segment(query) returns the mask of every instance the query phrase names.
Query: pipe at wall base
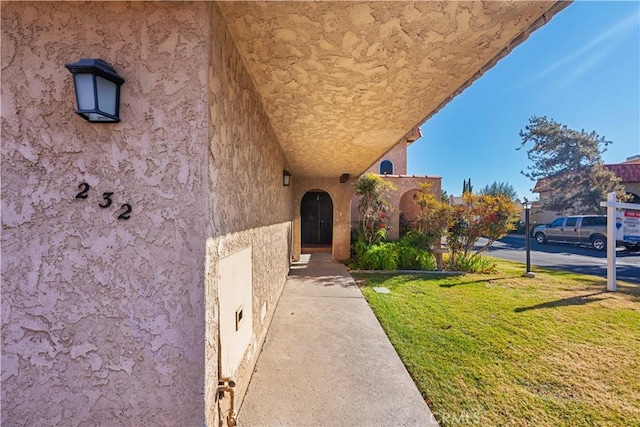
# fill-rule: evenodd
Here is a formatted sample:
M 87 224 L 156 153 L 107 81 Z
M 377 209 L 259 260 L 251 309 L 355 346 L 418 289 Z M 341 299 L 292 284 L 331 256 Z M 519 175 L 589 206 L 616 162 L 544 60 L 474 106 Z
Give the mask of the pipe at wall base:
M 237 426 L 237 416 L 235 412 L 234 406 L 235 400 L 235 388 L 236 384 L 235 381 L 230 378 L 219 378 L 218 389 L 218 399 L 220 400 L 224 398 L 225 392 L 229 392 L 230 402 L 230 407 L 227 416 L 227 427 L 233 427 Z

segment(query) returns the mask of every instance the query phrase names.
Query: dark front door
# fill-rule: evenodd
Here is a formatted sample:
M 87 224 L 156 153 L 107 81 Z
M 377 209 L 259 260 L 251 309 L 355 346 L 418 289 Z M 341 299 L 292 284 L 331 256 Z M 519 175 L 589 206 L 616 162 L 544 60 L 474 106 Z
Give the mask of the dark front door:
M 302 200 L 301 206 L 302 244 L 332 244 L 332 239 L 333 206 L 331 198 L 327 192 L 307 192 Z

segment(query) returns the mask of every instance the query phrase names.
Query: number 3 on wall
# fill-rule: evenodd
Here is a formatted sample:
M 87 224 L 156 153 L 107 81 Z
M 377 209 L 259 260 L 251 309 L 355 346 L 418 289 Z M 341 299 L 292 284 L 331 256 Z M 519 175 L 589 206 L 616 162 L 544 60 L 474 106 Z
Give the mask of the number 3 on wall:
M 127 203 L 121 205 L 121 212 L 116 219 L 122 220 L 126 220 L 130 219 L 132 210 L 132 206 Z M 75 195 L 75 199 L 88 199 L 88 193 L 91 187 L 88 183 L 84 182 L 77 187 L 81 189 L 81 191 Z M 102 194 L 104 202 L 97 204 L 102 208 L 108 208 L 113 204 L 112 196 L 115 194 L 112 192 L 105 192 Z
M 105 200 L 104 204 L 100 204 L 98 205 L 102 208 L 108 208 L 112 203 L 111 196 L 115 193 L 111 192 L 106 192 L 104 193 L 103 194 L 103 199 Z

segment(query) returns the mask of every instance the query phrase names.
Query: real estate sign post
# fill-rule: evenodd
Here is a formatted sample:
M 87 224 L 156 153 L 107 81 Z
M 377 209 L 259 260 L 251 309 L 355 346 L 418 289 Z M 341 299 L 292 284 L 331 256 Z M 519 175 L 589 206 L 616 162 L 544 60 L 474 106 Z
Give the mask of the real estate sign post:
M 640 242 L 640 205 L 636 204 L 622 203 L 618 203 L 615 192 L 608 193 L 607 202 L 601 202 L 600 205 L 607 208 L 607 291 L 616 291 L 616 245 L 617 241 L 633 242 Z
M 616 216 L 616 229 L 618 233 L 618 239 L 627 242 L 640 242 L 640 206 L 637 210 L 627 210 L 620 212 Z

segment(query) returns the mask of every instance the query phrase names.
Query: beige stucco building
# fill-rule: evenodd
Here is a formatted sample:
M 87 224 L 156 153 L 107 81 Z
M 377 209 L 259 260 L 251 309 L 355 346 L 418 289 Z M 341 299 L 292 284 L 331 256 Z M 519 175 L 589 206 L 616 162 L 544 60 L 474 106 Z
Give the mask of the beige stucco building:
M 422 136 L 420 129 L 416 127 L 385 153 L 369 168 L 364 172 L 381 175 L 384 179 L 392 184 L 394 189 L 389 192 L 389 202 L 393 208 L 388 236 L 389 239 L 395 240 L 399 238 L 402 230 L 402 224 L 415 221 L 419 212 L 419 207 L 414 200 L 418 193 L 423 191 L 423 185 L 427 185 L 432 193 L 439 199 L 441 194 L 441 176 L 425 176 L 407 175 L 407 148 L 414 142 Z M 359 216 L 358 210 L 359 196 L 354 194 L 351 203 L 352 228 L 357 229 Z
M 2 425 L 218 425 L 226 416 L 229 394 L 220 401 L 217 391 L 219 377 L 236 378 L 236 407 L 241 403 L 289 269 L 290 260 L 299 256 L 303 230 L 302 201 L 310 191 L 331 199 L 330 241 L 334 259 L 348 259 L 352 182 L 413 128 L 423 122 L 567 4 L 555 2 L 272 2 L 1 2 L 2 44 Z M 119 123 L 92 124 L 76 116 L 73 78 L 63 64 L 97 57 L 109 63 L 123 79 Z M 283 171 L 291 172 L 291 185 L 283 185 Z M 128 220 L 121 217 L 125 205 L 132 207 Z

